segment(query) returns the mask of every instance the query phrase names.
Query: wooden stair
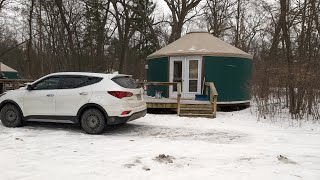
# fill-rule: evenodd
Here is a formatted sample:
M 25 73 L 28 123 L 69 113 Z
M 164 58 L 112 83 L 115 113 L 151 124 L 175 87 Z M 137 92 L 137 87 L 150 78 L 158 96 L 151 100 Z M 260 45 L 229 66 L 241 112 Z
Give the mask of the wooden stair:
M 181 104 L 180 111 L 180 112 L 179 116 L 184 117 L 198 117 L 213 118 L 215 117 L 213 109 L 211 104 Z

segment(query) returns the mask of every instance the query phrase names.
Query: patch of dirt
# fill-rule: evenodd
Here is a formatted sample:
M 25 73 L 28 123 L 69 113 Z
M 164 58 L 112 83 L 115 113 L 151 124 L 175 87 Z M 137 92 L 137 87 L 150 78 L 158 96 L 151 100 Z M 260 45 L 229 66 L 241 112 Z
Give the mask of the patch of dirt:
M 141 157 L 137 157 L 132 163 L 124 164 L 123 166 L 127 168 L 131 168 L 137 166 L 142 163 L 140 159 L 141 159 Z
M 281 162 L 287 164 L 296 164 L 298 163 L 290 159 L 285 156 L 281 155 L 280 155 L 276 158 Z
M 146 171 L 150 171 L 151 169 L 147 167 L 143 167 L 142 169 Z
M 136 159 L 134 162 L 134 163 L 141 164 L 141 160 L 140 159 Z
M 242 157 L 238 160 L 243 161 L 249 161 L 254 160 L 259 158 L 249 157 Z
M 23 139 L 19 138 L 15 138 L 15 140 L 24 141 Z
M 140 137 L 144 137 L 163 138 L 173 140 L 186 140 L 205 141 L 214 143 L 223 144 L 237 143 L 242 141 L 247 138 L 247 134 L 239 132 L 233 131 L 220 131 L 212 129 L 201 130 L 197 129 L 186 128 L 180 127 L 182 128 L 175 128 L 160 126 L 156 126 L 137 124 L 132 123 L 120 126 L 113 126 L 109 128 L 105 135 L 109 136 L 112 135 L 123 135 L 130 136 L 131 138 L 135 136 Z
M 134 164 L 126 164 L 123 166 L 127 168 L 131 168 L 137 165 Z
M 169 155 L 161 154 L 157 156 L 152 160 L 158 161 L 156 162 L 168 164 L 169 163 L 173 163 L 173 160 L 175 160 L 175 157 Z

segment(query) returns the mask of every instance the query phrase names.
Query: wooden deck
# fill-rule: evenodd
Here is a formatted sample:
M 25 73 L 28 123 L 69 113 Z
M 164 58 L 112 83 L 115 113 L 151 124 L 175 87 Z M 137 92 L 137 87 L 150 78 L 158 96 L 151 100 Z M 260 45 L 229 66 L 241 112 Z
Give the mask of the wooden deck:
M 177 108 L 177 99 L 171 98 L 164 98 L 158 99 L 153 97 L 145 96 L 144 98 L 147 104 L 148 108 Z M 181 106 L 183 104 L 188 104 L 199 105 L 203 104 L 208 105 L 210 105 L 210 101 L 202 101 L 187 99 L 181 99 L 180 102 Z
M 211 101 L 202 101 L 187 99 L 180 99 L 180 107 L 178 106 L 177 99 L 172 98 L 172 99 L 168 98 L 164 98 L 158 99 L 153 97 L 149 97 L 145 96 L 145 100 L 149 109 L 164 109 L 177 110 L 177 114 L 180 109 L 179 115 L 178 113 L 179 116 L 192 117 L 201 117 L 214 118 L 215 114 L 213 112 L 212 106 L 210 102 Z
M 199 101 L 187 99 L 181 99 L 181 82 L 141 82 L 145 88 L 146 86 L 163 85 L 168 86 L 177 85 L 177 99 L 171 98 L 160 98 L 144 97 L 148 108 L 177 109 L 177 116 L 196 117 L 200 117 L 215 118 L 217 110 L 217 98 L 218 94 L 216 90 L 215 86 L 213 82 L 208 82 L 204 83 L 205 87 L 205 94 L 209 97 L 209 101 Z
M 151 109 L 151 106 L 153 106 L 155 107 L 153 108 L 157 108 L 153 105 L 157 104 L 177 104 L 177 99 L 173 98 L 164 98 L 158 99 L 153 97 L 145 96 L 144 98 L 149 108 L 149 104 Z M 246 101 L 241 101 L 221 102 L 217 102 L 217 105 L 220 106 L 228 106 L 245 105 L 250 105 L 250 100 Z M 210 101 L 201 101 L 190 99 L 181 99 L 180 102 L 182 104 L 210 104 Z M 171 106 L 167 107 L 170 108 Z M 176 109 L 176 106 L 175 107 Z
M 33 82 L 33 80 L 29 79 L 0 79 L 0 93 L 6 92 L 8 90 L 12 90 L 17 89 L 23 86 L 25 86 L 25 83 Z

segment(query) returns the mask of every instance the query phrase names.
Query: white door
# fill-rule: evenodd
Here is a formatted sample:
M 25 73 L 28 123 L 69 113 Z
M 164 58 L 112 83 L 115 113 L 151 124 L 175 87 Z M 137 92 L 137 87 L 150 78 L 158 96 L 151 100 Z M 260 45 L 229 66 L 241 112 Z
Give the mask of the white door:
M 92 91 L 91 86 L 87 86 L 90 81 L 90 77 L 84 76 L 71 76 L 65 75 L 67 76 L 61 76 L 61 78 L 60 89 L 57 90 L 56 97 L 55 110 L 56 108 L 56 116 L 73 116 L 77 115 L 78 110 L 85 104 L 88 103 L 92 95 Z
M 198 56 L 189 56 L 187 57 L 171 57 L 170 60 L 170 79 L 169 77 L 170 82 L 181 82 L 182 88 L 182 98 L 191 99 L 195 98 L 195 94 L 201 94 L 201 76 L 202 62 L 202 58 Z M 170 86 L 169 91 L 169 97 L 172 98 L 176 98 L 177 96 L 177 87 L 175 86 Z
M 182 93 L 182 98 L 184 95 L 183 96 L 184 91 L 183 90 L 184 86 L 184 82 L 185 71 L 182 69 L 185 69 L 185 58 L 183 57 L 171 57 L 170 60 L 170 79 L 169 77 L 170 82 L 179 82 L 181 83 Z M 176 98 L 177 96 L 177 86 L 175 85 L 173 86 L 169 86 L 169 97 L 172 98 Z
M 48 115 L 54 115 L 55 113 L 55 97 L 59 83 L 59 78 L 57 77 L 49 77 L 45 79 L 40 81 L 33 85 L 32 90 L 27 91 L 24 95 L 24 104 L 25 116 Z

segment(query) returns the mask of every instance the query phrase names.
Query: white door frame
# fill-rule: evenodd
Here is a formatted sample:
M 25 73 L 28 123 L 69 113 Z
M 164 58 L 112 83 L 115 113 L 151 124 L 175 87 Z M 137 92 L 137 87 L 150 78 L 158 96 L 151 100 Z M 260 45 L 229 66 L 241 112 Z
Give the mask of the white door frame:
M 195 94 L 201 94 L 201 87 L 202 67 L 202 57 L 200 56 L 188 56 L 184 57 L 170 57 L 169 69 L 170 74 L 169 79 L 170 82 L 173 82 L 174 70 L 174 62 L 177 61 L 181 61 L 182 63 L 182 92 L 181 97 L 184 98 L 189 99 L 193 99 L 195 96 Z M 197 92 L 189 92 L 189 64 L 190 60 L 197 60 L 198 62 L 198 77 L 197 88 Z M 178 93 L 173 91 L 173 86 L 169 86 L 169 97 L 172 98 L 176 98 Z

